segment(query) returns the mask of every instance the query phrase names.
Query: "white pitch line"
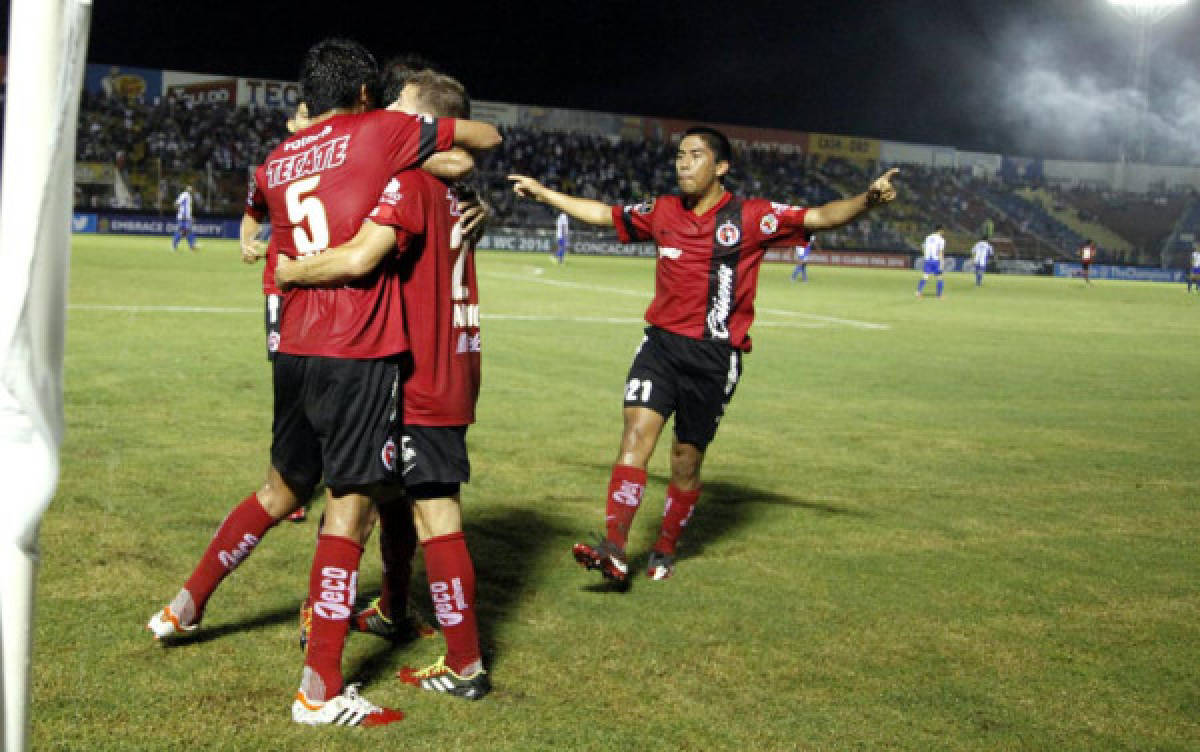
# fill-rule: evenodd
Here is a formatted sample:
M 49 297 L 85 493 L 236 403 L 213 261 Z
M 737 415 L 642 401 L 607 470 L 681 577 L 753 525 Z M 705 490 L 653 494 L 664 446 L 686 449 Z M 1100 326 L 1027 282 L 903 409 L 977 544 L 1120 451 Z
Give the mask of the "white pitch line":
M 116 312 L 157 312 L 180 313 L 261 313 L 263 309 L 220 307 L 180 306 L 162 305 L 158 306 L 150 305 L 114 305 L 92 304 L 70 304 L 67 309 L 74 310 L 109 311 Z
M 550 279 L 538 276 L 498 273 L 491 272 L 480 276 L 530 282 L 554 286 L 647 298 L 650 293 L 621 288 L 614 288 Z M 892 327 L 887 324 L 840 318 L 772 308 L 757 308 L 758 312 L 784 316 L 795 317 L 871 330 L 888 330 Z M 755 325 L 773 326 L 773 324 L 756 320 Z
M 67 308 L 75 310 L 118 312 L 155 313 L 250 314 L 260 313 L 261 309 L 186 306 L 114 305 L 90 304 L 72 304 Z M 618 317 L 602 317 L 485 313 L 480 316 L 484 321 L 523 321 L 546 322 L 597 323 L 609 324 L 636 325 L 645 323 L 642 318 Z M 755 326 L 795 328 L 819 328 L 824 325 L 792 322 L 772 322 L 758 321 Z
M 765 308 L 756 308 L 758 312 L 784 316 L 793 316 L 820 321 L 845 325 L 860 328 L 876 330 L 888 330 L 892 327 L 887 324 L 854 320 L 790 311 L 781 309 Z
M 644 298 L 650 295 L 649 291 L 644 292 L 622 288 L 613 288 L 587 284 L 564 281 L 524 275 L 489 272 L 479 275 L 493 278 L 532 282 L 552 286 L 601 292 Z

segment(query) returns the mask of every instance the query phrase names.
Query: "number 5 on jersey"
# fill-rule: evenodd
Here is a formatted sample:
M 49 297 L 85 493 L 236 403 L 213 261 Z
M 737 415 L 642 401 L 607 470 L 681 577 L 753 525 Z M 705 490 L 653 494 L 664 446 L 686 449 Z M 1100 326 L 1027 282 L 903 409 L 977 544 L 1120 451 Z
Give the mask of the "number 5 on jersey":
M 652 390 L 652 380 L 642 380 L 635 378 L 631 378 L 627 385 L 625 399 L 626 402 L 635 402 L 648 403 Z
M 305 256 L 325 250 L 329 244 L 329 232 L 325 209 L 320 199 L 315 196 L 300 197 L 316 191 L 321 175 L 314 175 L 296 181 L 288 185 L 285 194 L 289 222 L 294 226 L 292 236 L 298 255 Z M 308 232 L 304 230 L 302 224 L 307 218 Z

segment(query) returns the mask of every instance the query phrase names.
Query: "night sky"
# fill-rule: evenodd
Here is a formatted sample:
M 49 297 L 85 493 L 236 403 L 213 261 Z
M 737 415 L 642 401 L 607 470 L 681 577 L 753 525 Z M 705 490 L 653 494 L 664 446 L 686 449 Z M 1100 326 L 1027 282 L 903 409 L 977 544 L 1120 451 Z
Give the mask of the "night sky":
M 358 3 L 135 3 L 96 0 L 88 61 L 295 80 L 302 51 L 322 36 L 337 34 L 359 39 L 382 57 L 401 51 L 421 52 L 460 78 L 477 99 L 848 134 L 1042 156 L 1085 157 L 1112 147 L 1103 123 L 1122 114 L 1078 112 L 1081 106 L 1108 107 L 1132 81 L 1133 30 L 1102 0 L 911 0 L 758 2 L 660 1 L 395 3 L 389 13 L 353 9 Z M 1195 1 L 1159 27 L 1154 47 L 1151 107 L 1169 111 L 1181 80 L 1198 81 L 1200 2 Z M 1061 133 L 1058 120 L 1074 114 L 1099 124 L 1071 135 Z M 1065 95 L 1084 93 L 1065 113 L 1054 112 Z M 1163 118 L 1173 122 L 1191 116 L 1170 111 Z M 471 9 L 455 17 L 445 11 L 456 7 Z M 1051 78 L 1028 76 L 1034 68 Z

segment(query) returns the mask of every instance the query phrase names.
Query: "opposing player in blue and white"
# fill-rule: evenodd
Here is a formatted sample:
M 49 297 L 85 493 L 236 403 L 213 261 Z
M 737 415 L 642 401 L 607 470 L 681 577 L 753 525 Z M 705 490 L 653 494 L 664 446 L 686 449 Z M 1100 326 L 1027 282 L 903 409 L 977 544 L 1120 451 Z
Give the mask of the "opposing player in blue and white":
M 813 247 L 815 239 L 815 235 L 810 235 L 806 244 L 795 246 L 796 265 L 791 275 L 791 280 L 794 282 L 799 275 L 802 282 L 807 282 L 807 268 L 808 257 Z
M 1194 242 L 1191 257 L 1191 267 L 1187 278 L 1188 292 L 1190 293 L 1194 285 L 1199 293 L 1200 291 L 1200 242 Z
M 973 247 L 971 253 L 972 253 L 977 287 L 982 285 L 989 258 L 994 254 L 994 250 L 990 243 L 988 243 L 986 238 L 981 238 Z
M 564 264 L 570 234 L 569 217 L 565 212 L 560 212 L 556 221 L 556 230 L 557 244 L 554 257 L 558 264 Z
M 941 298 L 944 288 L 944 281 L 942 277 L 945 243 L 943 226 L 939 224 L 935 228 L 934 232 L 927 236 L 923 244 L 924 258 L 923 275 L 917 286 L 916 297 L 922 297 L 924 288 L 930 276 L 934 274 L 937 278 L 937 296 Z
M 196 251 L 196 244 L 192 229 L 193 215 L 193 198 L 190 185 L 186 185 L 183 191 L 179 194 L 174 203 L 177 209 L 177 224 L 172 243 L 172 250 L 175 251 L 182 236 L 186 235 L 190 249 Z

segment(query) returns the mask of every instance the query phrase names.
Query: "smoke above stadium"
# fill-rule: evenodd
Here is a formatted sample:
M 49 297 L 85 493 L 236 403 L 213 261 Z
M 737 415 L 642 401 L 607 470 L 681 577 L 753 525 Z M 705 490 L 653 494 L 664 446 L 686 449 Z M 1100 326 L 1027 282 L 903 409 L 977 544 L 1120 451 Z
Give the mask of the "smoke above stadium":
M 1128 23 L 1115 26 L 1095 16 L 1091 35 L 1065 29 L 1048 29 L 1030 22 L 1015 24 L 1004 37 L 1001 50 L 1006 66 L 998 85 L 1001 109 L 997 116 L 1018 150 L 1027 156 L 1115 160 L 1124 152 L 1130 161 L 1138 161 L 1143 127 L 1147 162 L 1200 165 L 1200 73 L 1196 61 L 1179 55 L 1171 45 L 1182 34 L 1167 24 L 1154 30 L 1148 46 L 1147 91 L 1140 90 L 1135 81 L 1136 30 Z

